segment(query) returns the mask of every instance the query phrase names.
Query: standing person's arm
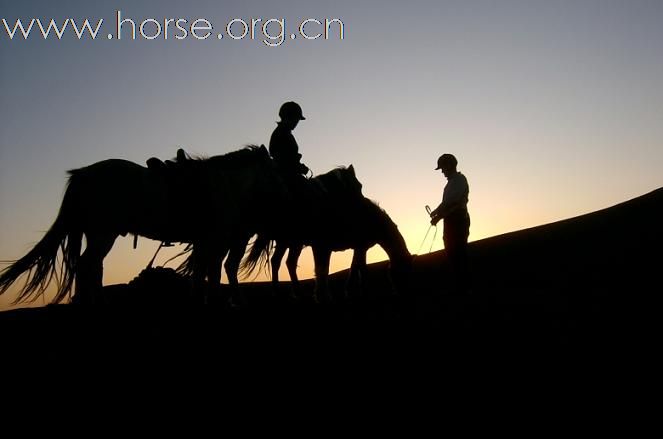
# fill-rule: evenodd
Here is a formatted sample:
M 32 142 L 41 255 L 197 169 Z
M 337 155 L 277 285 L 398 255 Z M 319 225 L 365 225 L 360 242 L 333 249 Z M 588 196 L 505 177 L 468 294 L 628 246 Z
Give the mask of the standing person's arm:
M 458 209 L 466 205 L 468 193 L 468 187 L 466 179 L 462 175 L 458 175 L 457 177 L 450 180 L 444 190 L 443 199 L 439 206 L 431 212 L 432 222 L 434 225 L 441 219 L 445 218 Z

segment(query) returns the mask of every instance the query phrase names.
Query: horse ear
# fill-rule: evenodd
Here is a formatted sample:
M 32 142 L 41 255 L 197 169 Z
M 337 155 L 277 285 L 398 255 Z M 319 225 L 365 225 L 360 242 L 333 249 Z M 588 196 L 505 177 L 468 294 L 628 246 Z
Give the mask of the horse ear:
M 350 164 L 348 168 L 348 169 L 354 176 L 355 172 L 354 168 L 352 164 Z

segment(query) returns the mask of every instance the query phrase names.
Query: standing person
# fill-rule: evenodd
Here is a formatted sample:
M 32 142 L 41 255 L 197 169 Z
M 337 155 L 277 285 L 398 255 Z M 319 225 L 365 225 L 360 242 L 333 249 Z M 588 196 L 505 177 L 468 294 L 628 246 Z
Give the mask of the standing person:
M 443 238 L 445 248 L 452 271 L 453 279 L 453 289 L 457 292 L 464 292 L 468 290 L 468 269 L 467 254 L 470 220 L 467 208 L 469 193 L 469 187 L 466 177 L 457 170 L 457 159 L 451 154 L 444 154 L 438 158 L 436 170 L 440 170 L 448 181 L 444 188 L 442 201 L 438 207 L 431 212 L 431 224 L 436 225 L 442 218 L 444 227 Z
M 302 156 L 299 152 L 299 148 L 292 132 L 298 124 L 300 120 L 305 120 L 300 105 L 294 102 L 286 102 L 280 107 L 279 114 L 280 119 L 270 138 L 269 147 L 269 152 L 272 157 L 286 177 L 297 177 L 308 173 L 309 168 L 300 161 Z

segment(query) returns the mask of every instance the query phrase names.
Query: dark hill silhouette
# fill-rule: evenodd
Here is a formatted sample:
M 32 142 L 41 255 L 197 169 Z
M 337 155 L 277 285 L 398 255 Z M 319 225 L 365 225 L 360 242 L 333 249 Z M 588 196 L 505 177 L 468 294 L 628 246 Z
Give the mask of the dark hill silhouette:
M 663 188 L 598 212 L 470 243 L 470 254 L 473 276 L 471 296 L 451 296 L 445 287 L 446 265 L 444 250 L 415 257 L 410 292 L 405 298 L 392 296 L 386 261 L 369 265 L 364 296 L 342 299 L 338 293 L 343 290 L 347 270 L 330 276 L 330 287 L 338 296 L 333 304 L 315 305 L 304 300 L 294 303 L 273 300 L 269 283 L 243 283 L 241 288 L 248 296 L 248 307 L 229 309 L 216 300 L 203 308 L 183 292 L 186 284 L 168 270 L 147 273 L 128 285 L 115 285 L 104 288 L 105 307 L 89 308 L 64 305 L 0 312 L 0 332 L 16 346 L 31 346 L 31 351 L 56 356 L 97 354 L 104 358 L 131 350 L 145 356 L 182 352 L 210 355 L 213 349 L 262 349 L 282 356 L 283 344 L 332 349 L 347 355 L 367 355 L 366 347 L 392 349 L 423 345 L 436 347 L 469 345 L 488 347 L 577 346 L 610 347 L 648 344 L 654 337 L 648 326 L 654 321 L 650 315 L 660 288 L 661 249 L 663 245 Z M 312 290 L 313 280 L 302 282 L 303 291 Z
M 663 188 L 609 208 L 573 218 L 477 241 L 470 244 L 475 275 L 474 283 L 477 288 L 505 286 L 544 291 L 563 288 L 581 293 L 585 289 L 593 291 L 599 288 L 631 295 L 645 293 L 634 287 L 645 285 L 654 286 L 661 259 L 657 250 L 663 242 L 663 233 L 661 226 L 663 219 Z M 442 251 L 420 257 L 418 265 L 421 276 L 431 272 L 431 268 L 438 263 Z

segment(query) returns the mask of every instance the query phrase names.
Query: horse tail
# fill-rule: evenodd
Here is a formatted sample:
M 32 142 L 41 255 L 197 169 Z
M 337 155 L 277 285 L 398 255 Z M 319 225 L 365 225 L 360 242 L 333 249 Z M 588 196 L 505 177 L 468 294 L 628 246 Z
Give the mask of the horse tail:
M 50 228 L 43 237 L 26 255 L 12 263 L 0 272 L 0 294 L 5 293 L 9 288 L 23 273 L 28 272 L 26 281 L 13 304 L 19 304 L 27 301 L 32 302 L 43 296 L 48 286 L 55 278 L 58 288 L 53 303 L 59 303 L 66 297 L 73 285 L 75 278 L 75 270 L 79 260 L 83 233 L 79 231 L 73 230 L 74 216 L 76 209 L 77 197 L 75 193 L 75 187 L 69 180 L 58 215 Z M 58 271 L 58 253 L 61 249 L 62 255 Z
M 175 271 L 179 274 L 185 276 L 192 276 L 194 272 L 195 268 L 195 258 L 198 257 L 196 251 L 196 247 L 189 243 L 181 252 L 169 259 L 166 263 L 170 262 L 172 260 L 181 256 L 187 255 L 185 260 L 177 267 Z
M 249 253 L 241 264 L 240 267 L 240 272 L 243 277 L 250 275 L 257 267 L 261 269 L 268 270 L 269 260 L 269 256 L 273 241 L 263 235 L 258 234 L 251 246 Z

